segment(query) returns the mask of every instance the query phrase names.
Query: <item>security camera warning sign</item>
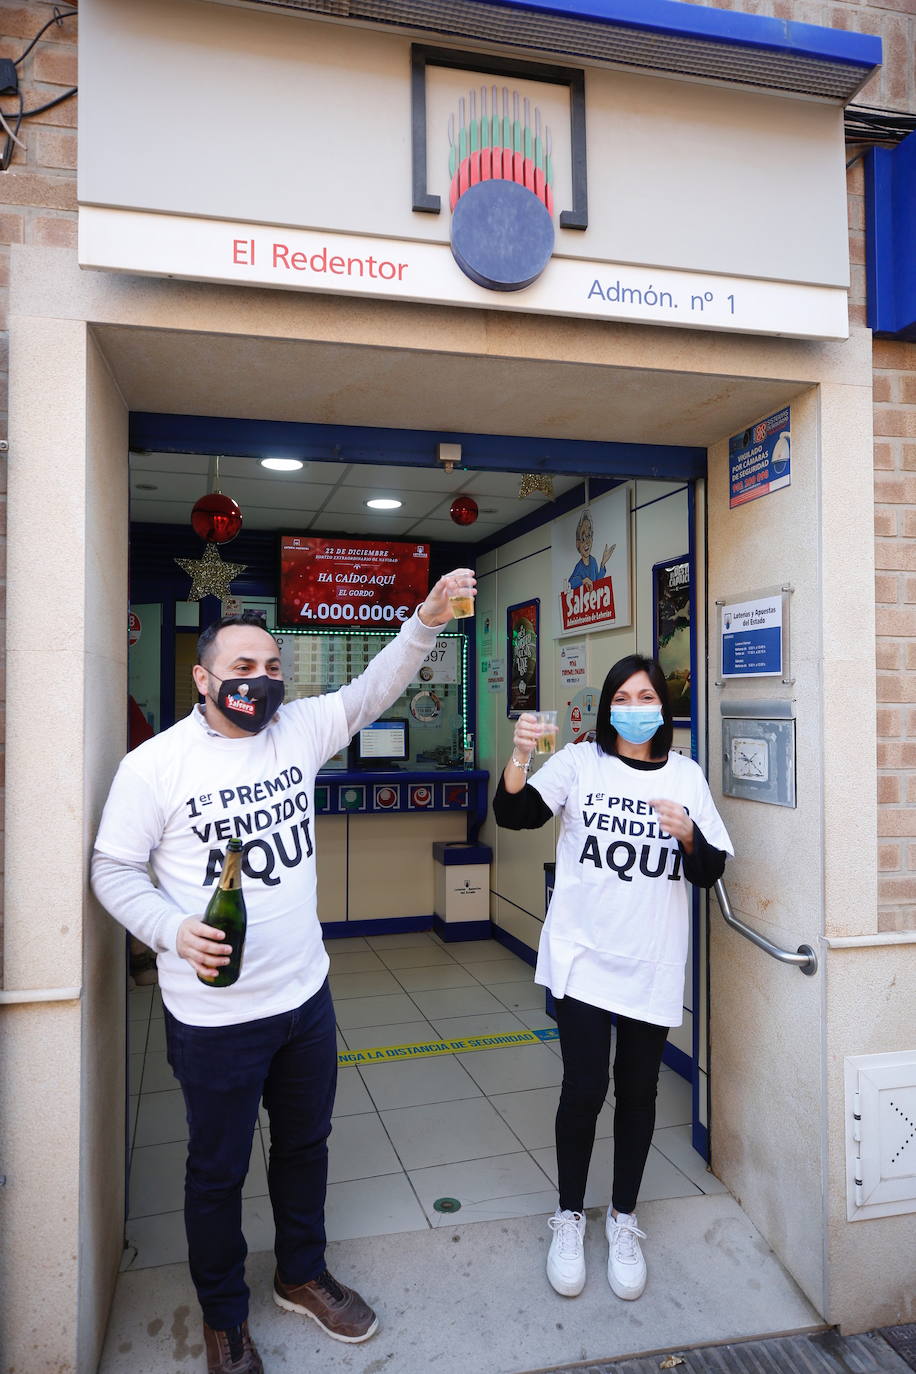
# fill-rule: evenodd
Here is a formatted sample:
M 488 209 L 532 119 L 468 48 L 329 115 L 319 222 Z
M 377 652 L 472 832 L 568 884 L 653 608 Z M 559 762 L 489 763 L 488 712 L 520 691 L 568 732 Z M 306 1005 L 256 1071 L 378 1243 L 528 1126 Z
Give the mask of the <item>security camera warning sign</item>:
M 757 423 L 729 440 L 729 476 L 730 480 L 729 505 L 733 508 L 766 495 L 791 484 L 791 451 L 790 412 L 788 407 Z

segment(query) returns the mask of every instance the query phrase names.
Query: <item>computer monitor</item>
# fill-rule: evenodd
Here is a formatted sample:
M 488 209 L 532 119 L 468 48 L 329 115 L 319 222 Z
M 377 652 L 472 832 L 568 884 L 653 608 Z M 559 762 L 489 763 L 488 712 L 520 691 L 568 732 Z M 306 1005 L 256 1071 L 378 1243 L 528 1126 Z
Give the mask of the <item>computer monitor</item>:
M 359 730 L 353 742 L 354 760 L 357 766 L 364 768 L 371 767 L 381 768 L 405 762 L 409 755 L 408 723 L 405 717 L 379 720 Z

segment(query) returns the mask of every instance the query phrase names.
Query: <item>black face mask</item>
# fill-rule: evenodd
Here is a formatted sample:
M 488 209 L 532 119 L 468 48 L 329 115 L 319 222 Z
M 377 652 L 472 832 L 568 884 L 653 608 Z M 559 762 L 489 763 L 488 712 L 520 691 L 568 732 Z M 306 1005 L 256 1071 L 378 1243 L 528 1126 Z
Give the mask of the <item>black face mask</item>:
M 227 720 L 248 733 L 255 734 L 261 731 L 273 717 L 284 700 L 285 686 L 283 680 L 262 675 L 257 677 L 221 680 L 212 675 L 221 685 L 215 701 L 217 707 Z

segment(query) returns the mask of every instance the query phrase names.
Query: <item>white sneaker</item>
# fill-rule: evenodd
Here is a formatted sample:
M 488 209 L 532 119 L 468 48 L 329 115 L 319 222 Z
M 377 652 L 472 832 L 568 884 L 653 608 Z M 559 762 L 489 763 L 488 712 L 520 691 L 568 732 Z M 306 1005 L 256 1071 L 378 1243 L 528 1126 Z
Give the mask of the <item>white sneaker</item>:
M 577 1296 L 585 1288 L 586 1270 L 584 1254 L 584 1238 L 586 1219 L 582 1213 L 559 1209 L 548 1221 L 548 1225 L 554 1233 L 547 1257 L 547 1276 L 551 1285 L 558 1294 L 569 1297 Z
M 606 1222 L 606 1233 L 609 1244 L 607 1276 L 611 1289 L 620 1298 L 626 1300 L 637 1300 L 644 1291 L 647 1280 L 647 1268 L 638 1240 L 646 1238 L 646 1234 L 638 1228 L 636 1214 L 620 1214 L 615 1219 L 612 1209 L 608 1208 Z

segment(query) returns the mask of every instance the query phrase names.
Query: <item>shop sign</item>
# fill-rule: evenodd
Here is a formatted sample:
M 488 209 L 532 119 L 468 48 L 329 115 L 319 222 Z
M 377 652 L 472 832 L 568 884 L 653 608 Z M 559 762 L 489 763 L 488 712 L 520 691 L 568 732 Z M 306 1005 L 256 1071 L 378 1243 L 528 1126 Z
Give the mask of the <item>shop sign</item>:
M 135 647 L 141 637 L 142 625 L 140 617 L 131 609 L 128 618 L 128 638 L 129 648 Z
M 429 544 L 281 536 L 279 619 L 281 625 L 364 628 L 398 628 L 427 595 L 429 575 Z
M 740 602 L 724 602 L 720 608 L 721 624 L 721 670 L 723 678 L 770 676 L 783 676 L 783 596 L 778 593 Z
M 581 642 L 567 642 L 560 645 L 559 660 L 559 668 L 561 684 L 564 690 L 575 693 L 587 683 L 587 641 Z
M 505 688 L 506 678 L 506 660 L 500 657 L 481 659 L 481 672 L 486 678 L 487 688 L 490 693 L 496 693 L 501 691 Z
M 81 36 L 80 264 L 101 270 L 466 307 L 807 338 L 847 337 L 848 252 L 842 123 L 834 105 L 762 89 L 754 92 L 593 65 L 556 66 L 507 52 L 430 47 L 403 33 L 379 33 L 326 16 L 258 16 L 235 6 L 179 5 L 166 0 L 93 0 Z M 240 79 L 271 94 L 270 158 L 257 122 L 237 119 Z M 170 72 L 170 111 L 190 111 L 178 124 L 163 122 L 162 71 Z M 275 168 L 305 166 L 307 173 L 279 177 Z
M 523 291 L 495 293 L 465 276 L 446 244 L 392 240 L 303 229 L 268 229 L 250 224 L 83 206 L 80 211 L 80 262 L 82 266 L 138 274 L 451 305 L 805 338 L 840 339 L 848 336 L 847 299 L 845 288 L 740 278 L 713 272 L 693 272 L 554 256 L 550 270 Z
M 790 409 L 786 408 L 766 418 L 729 440 L 729 506 L 733 508 L 791 484 L 791 454 Z

